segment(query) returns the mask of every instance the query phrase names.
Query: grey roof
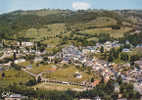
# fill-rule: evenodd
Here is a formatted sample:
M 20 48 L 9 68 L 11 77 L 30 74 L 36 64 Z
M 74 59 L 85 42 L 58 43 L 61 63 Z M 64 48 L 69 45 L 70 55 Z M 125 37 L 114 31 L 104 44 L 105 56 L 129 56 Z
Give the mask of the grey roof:
M 23 96 L 20 94 L 13 94 L 8 97 L 12 98 L 21 98 Z
M 137 60 L 139 61 L 135 61 L 135 64 L 142 65 L 142 60 Z

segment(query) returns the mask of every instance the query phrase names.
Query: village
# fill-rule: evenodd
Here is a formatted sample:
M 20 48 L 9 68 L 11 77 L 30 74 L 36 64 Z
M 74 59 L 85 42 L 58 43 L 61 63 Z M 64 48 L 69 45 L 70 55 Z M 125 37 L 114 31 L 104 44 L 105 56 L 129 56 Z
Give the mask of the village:
M 101 80 L 102 76 L 105 82 L 107 82 L 111 79 L 115 80 L 120 76 L 124 82 L 130 83 L 132 82 L 136 90 L 141 94 L 142 94 L 142 77 L 141 79 L 142 73 L 142 59 L 140 59 L 134 62 L 134 66 L 139 66 L 132 69 L 130 68 L 131 66 L 129 62 L 122 64 L 117 64 L 114 62 L 110 62 L 100 59 L 95 56 L 95 54 L 101 54 L 101 50 L 102 46 L 105 51 L 109 51 L 113 48 L 119 48 L 125 44 L 122 44 L 118 42 L 120 41 L 116 41 L 110 42 L 112 41 L 108 41 L 103 44 L 97 42 L 95 46 L 79 47 L 78 47 L 71 45 L 67 46 L 61 49 L 62 50 L 53 55 L 46 55 L 48 51 L 44 50 L 38 50 L 37 43 L 36 45 L 32 42 L 16 42 L 16 45 L 11 45 L 13 46 L 12 48 L 8 47 L 4 47 L 2 43 L 1 46 L 1 51 L 2 55 L 0 58 L 1 62 L 0 67 L 0 72 L 2 72 L 6 70 L 9 70 L 12 64 L 20 65 L 23 63 L 28 61 L 29 58 L 30 62 L 32 59 L 32 63 L 38 63 L 40 66 L 40 62 L 48 64 L 52 64 L 52 70 L 41 71 L 41 72 L 36 73 L 32 73 L 30 70 L 34 69 L 33 65 L 29 64 L 25 66 L 23 66 L 21 70 L 36 78 L 36 79 L 41 78 L 41 82 L 54 83 L 66 85 L 75 85 L 84 87 L 81 91 L 83 90 L 90 89 L 98 85 Z M 48 76 L 43 74 L 47 74 L 51 71 L 51 73 L 57 70 L 60 65 L 66 66 L 69 65 L 73 65 L 79 68 L 84 68 L 88 69 L 90 73 L 94 73 L 92 74 L 94 75 L 98 74 L 99 78 L 92 78 L 92 76 L 90 80 L 76 81 L 60 80 L 54 78 L 42 77 L 44 76 Z M 123 47 L 122 52 L 127 53 L 132 52 L 136 48 L 142 48 L 142 44 L 139 44 L 135 47 L 127 41 L 125 42 L 130 45 L 130 48 L 124 48 Z M 84 77 L 81 72 L 82 71 L 79 70 L 75 71 L 73 75 L 72 75 L 75 79 L 80 80 Z M 131 69 L 124 71 L 122 70 L 125 66 Z M 7 59 L 3 61 L 3 59 L 11 57 L 15 58 L 13 59 L 15 60 Z M 31 48 L 35 46 L 35 50 Z M 101 99 L 97 99 L 95 100 L 99 100 Z

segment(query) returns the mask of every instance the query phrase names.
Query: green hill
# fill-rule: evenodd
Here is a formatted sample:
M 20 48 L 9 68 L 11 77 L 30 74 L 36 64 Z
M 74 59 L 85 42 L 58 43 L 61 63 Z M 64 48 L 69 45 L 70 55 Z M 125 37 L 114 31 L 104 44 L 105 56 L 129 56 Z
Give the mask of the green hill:
M 58 40 L 62 43 L 66 42 L 68 43 L 76 41 L 80 42 L 83 38 L 87 43 L 90 39 L 92 42 L 94 37 L 94 41 L 98 40 L 99 34 L 107 34 L 111 37 L 117 39 L 124 36 L 124 34 L 134 30 L 135 28 L 135 23 L 139 21 L 141 17 L 141 13 L 140 11 L 134 12 L 132 13 L 135 13 L 135 17 L 131 16 L 134 15 L 129 12 L 131 11 L 116 11 L 96 10 L 79 11 L 63 10 L 59 10 L 41 9 L 43 10 L 20 11 L 16 11 L 9 13 L 1 15 L 0 16 L 0 38 L 12 39 L 16 39 L 17 40 L 22 38 L 23 39 L 25 38 L 30 40 L 43 41 L 43 43 L 48 43 L 48 39 L 51 42 L 57 39 Z M 64 40 L 69 40 L 67 41 L 62 41 Z M 54 43 L 57 44 L 61 44 L 59 43 Z

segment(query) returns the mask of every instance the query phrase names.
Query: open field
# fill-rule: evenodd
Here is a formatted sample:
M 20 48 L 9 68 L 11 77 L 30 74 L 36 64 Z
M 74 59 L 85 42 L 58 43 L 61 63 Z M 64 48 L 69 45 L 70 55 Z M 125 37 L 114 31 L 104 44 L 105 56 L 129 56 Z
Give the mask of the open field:
M 43 77 L 46 78 L 48 78 L 52 80 L 64 81 L 73 82 L 77 82 L 90 81 L 92 77 L 95 77 L 95 75 L 91 73 L 90 75 L 89 73 L 79 70 L 81 69 L 77 69 L 74 65 L 67 65 L 66 67 L 63 65 L 53 65 L 55 64 L 42 65 L 42 64 L 38 66 L 36 64 L 32 64 L 33 68 L 29 70 L 27 70 L 35 74 L 38 74 L 42 72 L 44 72 L 46 73 L 43 73 Z M 79 79 L 73 76 L 77 73 L 75 72 L 79 72 L 81 74 L 82 78 Z M 29 65 L 30 63 L 31 62 L 26 62 L 24 63 L 22 64 L 26 66 Z
M 22 71 L 18 71 L 13 69 L 9 69 L 8 71 L 4 71 L 5 75 L 5 76 L 3 79 L 1 75 L 2 74 L 0 71 L 0 88 L 1 86 L 4 87 L 14 83 L 20 84 L 18 83 L 25 83 L 29 80 L 33 78 L 34 77 L 32 77 L 26 73 Z
M 75 24 L 70 27 L 73 29 L 78 29 L 83 30 L 88 28 L 99 27 L 104 27 L 113 25 L 117 25 L 117 20 L 114 19 L 109 17 L 97 17 L 97 18 L 85 23 L 82 22 L 80 23 Z
M 94 20 L 87 23 L 88 26 L 92 26 L 93 25 L 97 27 L 101 27 L 104 26 L 102 27 L 112 25 L 117 25 L 117 21 L 115 19 L 108 17 L 99 17 Z
M 52 38 L 56 37 L 56 35 L 58 35 L 62 33 L 64 33 L 64 32 L 66 29 L 65 24 L 61 24 L 63 23 L 59 24 L 52 24 L 46 25 L 41 28 L 37 29 L 38 28 L 29 28 L 28 30 L 24 30 L 20 32 L 19 31 L 19 36 L 22 37 L 22 36 L 26 38 L 31 38 L 37 41 L 38 41 L 45 38 L 45 39 L 49 37 Z
M 27 70 L 35 74 L 38 74 L 42 72 L 47 72 L 51 70 L 52 70 L 52 66 L 54 65 L 51 64 L 49 65 L 43 65 L 35 66 L 37 65 L 33 66 L 34 67 L 30 70 Z
M 35 74 L 38 74 L 42 72 L 46 72 L 48 73 L 44 73 L 43 76 L 43 77 L 55 80 L 64 81 L 79 82 L 86 81 L 84 80 L 90 81 L 93 76 L 94 78 L 94 75 L 93 74 L 89 74 L 86 72 L 81 71 L 78 69 L 73 65 L 67 65 L 65 68 L 65 66 L 60 64 L 58 65 L 50 64 L 44 65 L 40 64 L 38 67 L 37 65 L 33 63 L 32 66 L 33 66 L 32 69 L 28 70 L 29 71 Z M 80 79 L 75 78 L 74 76 L 76 72 L 80 72 L 80 73 L 82 76 L 82 78 Z M 24 66 L 30 65 L 30 62 L 26 62 L 21 64 Z
M 22 65 L 26 67 L 27 66 L 32 65 L 32 69 L 27 70 L 31 72 L 31 73 L 38 74 L 42 72 L 44 72 L 48 71 L 52 69 L 53 64 L 43 65 L 42 64 L 38 65 L 36 63 L 32 63 L 32 64 L 28 61 L 25 62 L 18 65 Z
M 32 88 L 37 88 L 45 90 L 51 90 L 49 91 L 53 90 L 64 91 L 69 90 L 82 91 L 84 90 L 84 88 L 80 86 L 71 85 L 67 85 L 54 83 L 41 83 L 37 85 Z
M 95 77 L 91 74 L 89 74 L 85 72 L 79 71 L 75 66 L 71 65 L 65 68 L 60 68 L 57 70 L 53 72 L 45 74 L 43 74 L 43 77 L 47 78 L 61 81 L 76 82 L 90 81 L 92 77 Z M 80 73 L 82 76 L 83 77 L 79 79 L 75 77 L 74 76 L 76 72 L 80 72 Z
M 102 28 L 90 29 L 84 30 L 79 32 L 85 34 L 90 34 L 91 35 L 103 33 L 110 34 L 110 36 L 114 37 L 115 38 L 119 38 L 124 36 L 124 33 L 128 32 L 132 30 L 132 28 L 126 27 L 121 27 L 121 29 L 113 30 L 115 29 L 107 28 Z

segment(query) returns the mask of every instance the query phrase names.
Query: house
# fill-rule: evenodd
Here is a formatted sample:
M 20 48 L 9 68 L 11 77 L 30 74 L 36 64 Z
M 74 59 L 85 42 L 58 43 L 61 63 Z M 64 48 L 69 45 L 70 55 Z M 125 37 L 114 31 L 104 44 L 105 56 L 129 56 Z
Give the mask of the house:
M 28 65 L 27 67 L 26 65 L 26 69 L 30 70 L 31 68 L 32 70 L 32 65 Z
M 20 47 L 20 52 L 23 53 L 28 53 L 29 51 L 23 47 Z
M 71 60 L 67 57 L 63 58 L 63 60 L 61 62 L 61 63 L 66 64 L 68 64 L 70 61 Z
M 16 64 L 22 63 L 26 61 L 25 59 L 18 59 L 13 62 Z
M 93 99 L 96 100 L 100 100 L 102 99 L 98 96 L 97 96 Z
M 4 47 L 3 46 L 2 42 L 1 44 L 0 42 L 0 48 Z
M 3 67 L 0 67 L 0 72 L 3 71 Z
M 22 46 L 26 47 L 31 46 L 33 46 L 35 44 L 31 42 L 22 42 Z
M 19 94 L 13 94 L 7 97 L 6 96 L 4 100 L 22 100 L 26 98 L 26 97 Z
M 87 54 L 91 52 L 91 50 L 89 49 L 83 49 L 82 52 L 83 54 Z
M 125 48 L 121 51 L 124 52 L 130 52 L 130 49 Z
M 125 43 L 127 44 L 131 44 L 130 43 L 127 39 Z
M 112 43 L 109 41 L 108 41 L 104 43 L 104 47 L 108 52 L 112 47 Z
M 34 62 L 39 62 L 43 61 L 43 58 L 41 57 L 35 57 Z
M 100 80 L 94 80 L 96 81 L 92 82 L 92 87 L 94 87 L 100 83 Z
M 89 47 L 84 48 L 82 51 L 83 54 L 94 53 L 96 52 L 96 47 L 92 46 L 87 46 Z
M 9 61 L 9 62 L 3 64 L 3 66 L 10 66 L 12 62 L 13 61 Z
M 110 76 L 109 75 L 105 75 L 104 78 L 104 82 L 106 82 L 106 83 L 110 80 Z
M 105 66 L 109 65 L 107 64 L 109 63 L 104 60 L 102 60 L 96 59 L 95 63 L 97 64 L 95 65 Z
M 55 56 L 48 56 L 49 62 L 53 62 L 51 61 L 55 59 Z
M 127 98 L 122 98 L 120 99 L 116 99 L 119 100 L 127 100 Z
M 118 83 L 115 83 L 114 86 L 114 91 L 115 93 L 119 93 L 120 91 L 120 87 Z
M 84 57 L 82 57 L 78 60 L 82 63 L 88 62 L 86 61 L 88 60 Z
M 9 55 L 13 54 L 13 50 L 9 48 L 8 48 L 4 50 L 4 53 L 8 55 Z
M 130 63 L 126 63 L 126 64 L 121 65 L 125 67 L 130 67 L 131 66 Z
M 134 62 L 135 66 L 138 66 L 141 70 L 142 68 L 142 59 L 138 60 Z
M 138 48 L 142 48 L 142 44 L 139 44 L 135 47 Z
M 82 75 L 78 72 L 76 72 L 74 76 L 79 79 L 83 78 L 82 77 Z

